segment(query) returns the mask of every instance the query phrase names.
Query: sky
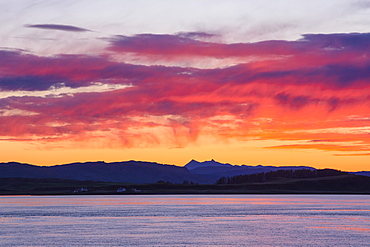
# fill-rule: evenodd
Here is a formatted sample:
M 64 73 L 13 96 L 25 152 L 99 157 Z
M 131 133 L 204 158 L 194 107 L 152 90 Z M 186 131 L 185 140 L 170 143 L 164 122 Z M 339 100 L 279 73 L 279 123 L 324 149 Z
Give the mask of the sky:
M 52 165 L 75 162 L 142 160 L 183 166 L 192 159 L 202 161 L 211 159 L 237 165 L 306 165 L 318 168 L 332 168 L 347 171 L 370 170 L 370 0 L 282 0 L 276 1 L 222 0 L 104 0 L 62 0 L 18 0 L 10 1 L 0 0 L 0 120 L 0 162 L 16 161 L 38 165 Z

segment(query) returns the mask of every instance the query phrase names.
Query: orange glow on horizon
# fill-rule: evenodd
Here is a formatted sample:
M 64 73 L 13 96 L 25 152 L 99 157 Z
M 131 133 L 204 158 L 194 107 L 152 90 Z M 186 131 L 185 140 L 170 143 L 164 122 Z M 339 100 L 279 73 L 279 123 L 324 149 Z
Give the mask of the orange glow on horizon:
M 214 159 L 220 162 L 241 165 L 273 165 L 277 166 L 302 165 L 351 171 L 368 170 L 370 147 L 370 83 L 368 48 L 370 34 L 349 33 L 345 34 L 309 34 L 296 41 L 270 40 L 252 43 L 220 43 L 202 40 L 183 34 L 142 34 L 130 36 L 116 36 L 107 38 L 103 54 L 64 54 L 44 57 L 19 50 L 0 50 L 1 55 L 6 59 L 0 60 L 0 138 L 1 162 L 14 161 L 43 165 L 90 161 L 118 161 L 133 160 L 150 161 L 169 164 L 184 165 L 192 159 L 201 161 Z M 212 64 L 202 66 L 198 59 Z
M 6 151 L 2 156 L 3 162 L 10 162 L 12 161 L 46 166 L 80 162 L 96 161 L 115 162 L 133 160 L 154 162 L 182 166 L 188 163 L 192 159 L 200 161 L 204 161 L 213 159 L 222 163 L 228 163 L 236 165 L 249 165 L 253 166 L 260 165 L 287 166 L 294 166 L 298 165 L 315 167 L 319 169 L 328 168 L 336 169 L 344 171 L 357 171 L 368 170 L 368 156 L 335 156 L 336 152 L 326 151 L 283 149 L 265 149 L 266 146 L 277 145 L 282 142 L 260 141 L 255 141 L 251 140 L 247 142 L 230 141 L 229 143 L 221 143 L 214 140 L 212 145 L 189 145 L 188 147 L 176 148 L 146 148 L 114 149 L 65 149 L 61 148 L 49 149 L 36 148 L 24 143 L 8 142 L 0 142 L 0 148 Z M 23 154 L 17 158 L 13 158 L 16 152 Z

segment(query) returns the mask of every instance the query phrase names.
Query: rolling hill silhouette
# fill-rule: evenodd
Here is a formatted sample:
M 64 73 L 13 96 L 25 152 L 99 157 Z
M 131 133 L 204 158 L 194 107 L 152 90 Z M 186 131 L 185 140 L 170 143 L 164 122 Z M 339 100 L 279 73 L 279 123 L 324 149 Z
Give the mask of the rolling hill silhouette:
M 315 168 L 303 166 L 286 166 L 282 167 L 268 166 L 250 166 L 242 165 L 242 166 L 220 163 L 214 160 L 202 162 L 192 160 L 183 167 L 172 165 L 161 164 L 152 162 L 134 161 L 130 161 L 106 163 L 102 161 L 81 163 L 75 163 L 52 166 L 38 166 L 14 162 L 4 163 L 0 163 L 0 178 L 13 178 L 17 177 L 26 178 L 49 178 L 66 179 L 82 181 L 89 180 L 94 181 L 135 183 L 139 184 L 148 183 L 155 183 L 159 181 L 174 183 L 182 183 L 185 181 L 202 184 L 214 184 L 220 177 L 230 177 L 240 175 L 244 175 L 281 170 L 291 170 L 304 169 L 315 170 Z M 358 175 L 365 175 L 370 174 L 367 172 L 359 172 Z

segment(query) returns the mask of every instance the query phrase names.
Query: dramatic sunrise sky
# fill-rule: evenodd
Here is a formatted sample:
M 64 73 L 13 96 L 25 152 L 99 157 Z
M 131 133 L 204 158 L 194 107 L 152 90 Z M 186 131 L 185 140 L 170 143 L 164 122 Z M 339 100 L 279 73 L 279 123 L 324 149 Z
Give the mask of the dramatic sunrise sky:
M 370 170 L 370 1 L 362 0 L 223 0 L 151 0 L 42 0 L 0 0 L 0 162 L 16 161 L 40 165 L 52 165 L 72 162 L 140 160 L 179 165 L 183 165 L 192 159 L 201 161 L 214 159 L 220 162 L 251 165 L 307 165 L 319 168 L 332 168 L 350 171 Z

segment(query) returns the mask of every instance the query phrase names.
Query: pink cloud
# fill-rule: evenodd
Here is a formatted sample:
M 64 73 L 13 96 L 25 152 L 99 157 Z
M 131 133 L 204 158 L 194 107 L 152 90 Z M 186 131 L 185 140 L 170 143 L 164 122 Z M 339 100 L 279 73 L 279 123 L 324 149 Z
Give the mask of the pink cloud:
M 159 35 L 147 34 L 130 37 L 116 36 L 110 40 L 109 54 L 98 56 L 76 55 L 62 55 L 51 57 L 41 57 L 19 51 L 0 51 L 3 58 L 0 62 L 0 93 L 22 91 L 47 91 L 57 87 L 76 88 L 88 87 L 100 83 L 106 85 L 131 85 L 132 87 L 93 92 L 83 92 L 46 97 L 39 97 L 34 95 L 24 96 L 0 97 L 0 110 L 18 109 L 19 114 L 0 116 L 0 135 L 9 138 L 26 139 L 30 137 L 45 138 L 50 141 L 61 140 L 81 141 L 99 138 L 104 140 L 105 145 L 117 145 L 132 147 L 143 145 L 155 145 L 184 146 L 197 140 L 200 135 L 212 135 L 222 139 L 236 138 L 241 140 L 250 137 L 266 140 L 291 140 L 295 141 L 328 140 L 335 142 L 360 142 L 360 146 L 354 146 L 351 150 L 364 151 L 364 145 L 368 145 L 366 132 L 359 129 L 368 125 L 366 118 L 370 109 L 370 61 L 367 55 L 370 39 L 369 34 L 306 35 L 299 41 L 268 41 L 255 43 L 223 44 L 202 41 L 194 38 L 207 38 L 206 34 Z M 171 59 L 190 57 L 229 58 L 255 56 L 264 58 L 213 69 L 157 65 L 148 66 L 128 63 L 111 57 L 132 52 L 143 57 L 156 55 Z M 311 148 L 343 151 L 344 145 L 316 143 L 284 145 L 278 148 Z M 20 113 L 33 112 L 27 116 Z M 345 132 L 343 128 L 353 128 Z

